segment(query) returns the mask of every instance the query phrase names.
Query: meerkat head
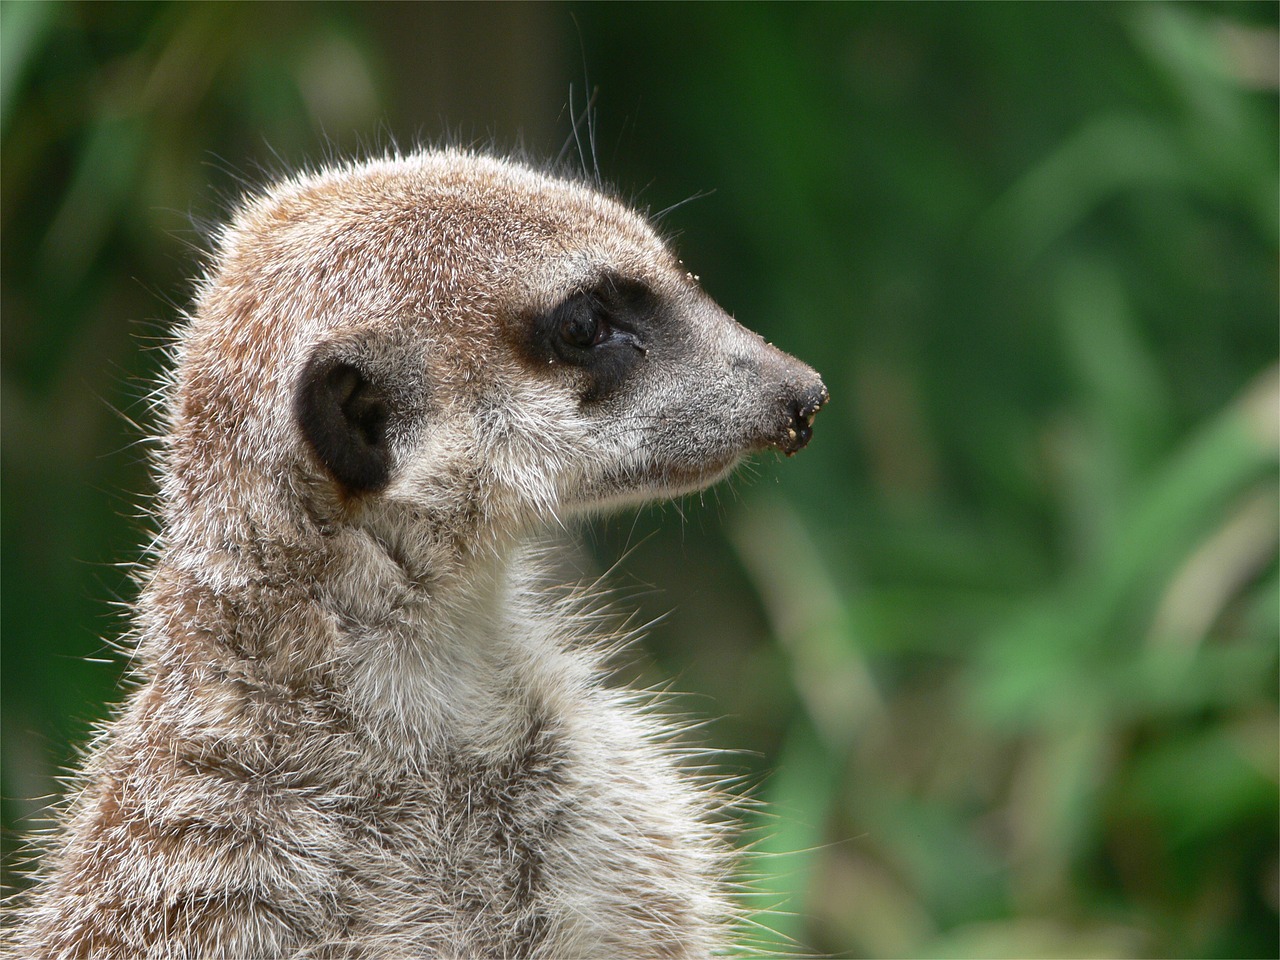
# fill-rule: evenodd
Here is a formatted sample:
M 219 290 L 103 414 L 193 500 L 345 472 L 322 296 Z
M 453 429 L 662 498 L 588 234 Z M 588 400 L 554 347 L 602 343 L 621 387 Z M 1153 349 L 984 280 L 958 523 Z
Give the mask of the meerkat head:
M 790 455 L 804 446 L 827 392 L 816 372 L 742 327 L 714 303 L 642 216 L 593 189 L 506 161 L 460 152 L 432 152 L 301 176 L 249 202 L 224 232 L 180 352 L 174 406 L 174 484 L 188 492 L 196 481 L 231 496 L 255 476 L 287 496 L 328 502 L 346 517 L 398 509 L 419 517 L 469 517 L 473 527 L 517 527 L 568 514 L 677 495 L 721 479 L 745 454 L 772 448 Z

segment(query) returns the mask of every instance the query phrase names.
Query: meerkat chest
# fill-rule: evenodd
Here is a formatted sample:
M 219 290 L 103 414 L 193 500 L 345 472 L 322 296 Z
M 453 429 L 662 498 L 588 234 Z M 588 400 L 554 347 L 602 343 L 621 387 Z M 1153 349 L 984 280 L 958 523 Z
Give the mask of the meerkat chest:
M 466 749 L 439 751 L 420 769 L 396 782 L 376 785 L 342 811 L 353 841 L 345 865 L 353 898 L 349 905 L 354 942 L 381 943 L 378 953 L 394 955 L 391 944 L 416 956 L 448 949 L 466 956 L 625 956 L 640 944 L 702 937 L 699 917 L 711 915 L 696 893 L 707 869 L 708 839 L 673 770 L 633 742 L 613 738 L 626 726 L 624 717 L 587 737 L 573 736 L 573 721 L 541 717 L 532 719 L 519 743 L 503 758 Z
M 697 917 L 707 912 L 688 895 L 706 871 L 707 840 L 695 804 L 651 732 L 603 688 L 577 694 L 571 703 L 551 689 L 509 684 L 490 703 L 491 724 L 477 726 L 466 703 L 468 737 L 443 737 L 393 774 L 372 777 L 342 811 L 353 844 L 346 865 L 355 899 L 350 914 L 370 934 L 395 930 L 396 942 L 416 954 L 466 944 L 474 956 L 604 956 L 632 950 L 637 943 L 669 941 L 676 930 L 698 930 Z M 569 662 L 557 671 L 563 679 L 584 669 Z
M 563 787 L 565 756 L 552 734 L 535 723 L 528 727 L 521 744 L 506 757 L 485 756 L 464 747 L 441 747 L 395 779 L 373 778 L 343 801 L 340 816 L 348 826 L 349 848 L 344 867 L 352 894 L 349 913 L 356 942 L 375 942 L 385 935 L 412 953 L 431 953 L 464 945 L 476 956 L 527 955 L 546 937 L 553 884 L 548 874 L 549 851 L 565 828 L 572 804 Z

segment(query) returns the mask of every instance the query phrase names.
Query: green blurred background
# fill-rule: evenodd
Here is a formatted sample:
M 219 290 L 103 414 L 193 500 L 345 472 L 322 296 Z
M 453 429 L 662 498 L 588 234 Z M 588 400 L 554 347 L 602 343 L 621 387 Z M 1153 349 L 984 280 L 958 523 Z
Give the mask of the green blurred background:
M 634 549 L 615 580 L 642 619 L 660 616 L 626 675 L 640 682 L 675 676 L 692 712 L 716 719 L 701 734 L 768 806 L 753 824 L 763 921 L 804 950 L 844 956 L 1277 956 L 1278 820 L 1277 5 L 588 5 L 4 4 L 0 24 L 3 234 L 3 808 L 6 857 L 114 692 L 124 659 L 110 649 L 147 524 L 138 511 L 151 487 L 140 442 L 159 341 L 188 297 L 203 233 L 245 184 L 309 161 L 441 138 L 557 156 L 593 90 L 595 151 L 604 177 L 654 211 L 699 195 L 664 218 L 684 259 L 731 313 L 822 371 L 833 395 L 810 448 L 790 463 L 764 458 L 709 495 L 588 529 L 589 568 Z

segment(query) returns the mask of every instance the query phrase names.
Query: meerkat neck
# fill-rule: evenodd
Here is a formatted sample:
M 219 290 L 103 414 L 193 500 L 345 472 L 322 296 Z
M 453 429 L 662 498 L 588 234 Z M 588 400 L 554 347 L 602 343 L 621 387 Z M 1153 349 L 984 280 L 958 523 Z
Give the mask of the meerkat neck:
M 414 753 L 433 749 L 445 740 L 484 750 L 513 743 L 510 728 L 519 721 L 520 707 L 546 678 L 545 656 L 539 656 L 544 634 L 515 612 L 526 607 L 519 597 L 523 560 L 514 552 L 474 560 L 466 568 L 427 586 L 418 596 L 401 605 L 395 617 L 376 616 L 362 624 L 348 626 L 346 670 L 352 701 L 381 733 L 382 740 Z
M 353 723 L 393 754 L 415 759 L 441 747 L 499 751 L 519 738 L 511 736 L 532 703 L 555 698 L 581 671 L 565 657 L 561 635 L 573 630 L 556 621 L 557 607 L 538 600 L 529 586 L 537 570 L 530 551 L 519 541 L 490 542 L 485 550 L 460 553 L 423 523 L 411 537 L 399 524 L 292 528 L 283 536 L 259 523 L 225 531 L 218 543 L 174 544 L 163 551 L 140 603 L 144 672 L 172 683 L 207 685 L 212 682 L 289 689 L 297 699 L 334 699 Z

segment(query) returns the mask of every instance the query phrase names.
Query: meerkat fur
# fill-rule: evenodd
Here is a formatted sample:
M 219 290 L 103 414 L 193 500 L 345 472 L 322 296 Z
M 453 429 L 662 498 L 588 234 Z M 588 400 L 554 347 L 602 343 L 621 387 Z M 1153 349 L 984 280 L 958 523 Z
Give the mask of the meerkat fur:
M 443 149 L 335 166 L 288 179 L 247 199 L 214 240 L 209 268 L 175 339 L 163 404 L 157 509 L 159 531 L 132 618 L 136 686 L 91 746 L 32 887 L 14 911 L 8 950 L 20 957 L 537 957 L 703 957 L 728 950 L 730 855 L 721 831 L 723 798 L 686 764 L 672 723 L 643 695 L 610 687 L 604 648 L 612 639 L 586 598 L 547 589 L 542 533 L 580 515 L 683 494 L 713 484 L 750 452 L 802 448 L 827 393 L 816 373 L 740 326 L 711 301 L 642 216 L 594 187 L 481 153 Z

